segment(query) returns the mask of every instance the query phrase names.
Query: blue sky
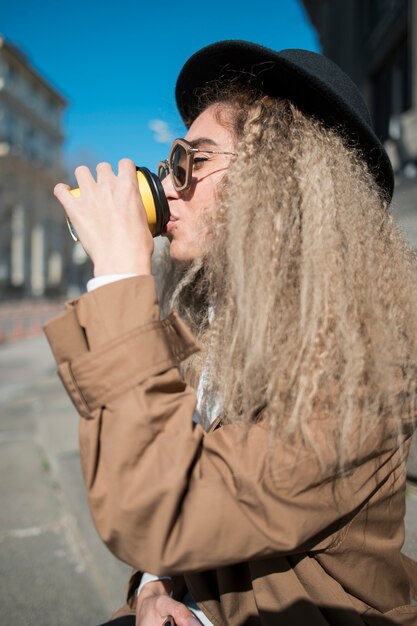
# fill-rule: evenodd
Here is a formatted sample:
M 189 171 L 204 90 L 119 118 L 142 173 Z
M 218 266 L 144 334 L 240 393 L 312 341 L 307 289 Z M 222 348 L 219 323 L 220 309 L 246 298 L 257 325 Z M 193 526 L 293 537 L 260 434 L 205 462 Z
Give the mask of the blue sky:
M 207 0 L 203 2 L 143 1 L 121 0 L 112 3 L 105 0 L 39 1 L 22 0 L 18 2 L 2 2 L 0 8 L 0 33 L 23 50 L 33 64 L 68 100 L 64 131 L 67 139 L 64 146 L 66 162 L 72 167 L 83 162 L 91 166 L 102 160 L 110 161 L 115 167 L 119 158 L 127 156 L 155 171 L 156 162 L 167 155 L 171 136 L 183 136 L 184 128 L 175 108 L 174 92 L 176 77 L 183 64 L 192 53 L 205 45 L 221 39 L 246 39 L 276 49 L 295 47 L 319 50 L 318 41 L 299 0 L 269 0 L 247 3 L 235 0 Z M 164 142 L 158 141 L 157 132 L 150 127 L 163 130 L 162 120 L 168 127 Z

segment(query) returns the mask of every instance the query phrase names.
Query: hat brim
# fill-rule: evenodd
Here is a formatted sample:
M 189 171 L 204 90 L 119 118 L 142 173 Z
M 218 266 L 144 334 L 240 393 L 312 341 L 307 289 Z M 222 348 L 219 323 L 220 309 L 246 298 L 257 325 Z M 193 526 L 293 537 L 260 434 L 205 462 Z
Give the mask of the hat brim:
M 176 92 L 177 105 L 184 122 L 189 126 L 199 114 L 201 92 L 213 81 L 246 83 L 271 96 L 289 99 L 304 111 L 323 121 L 328 126 L 339 128 L 347 137 L 350 143 L 355 143 L 368 163 L 378 183 L 391 198 L 394 186 L 394 178 L 391 164 L 385 150 L 372 128 L 368 110 L 358 89 L 347 75 L 334 63 L 322 55 L 306 50 L 291 49 L 278 52 L 246 41 L 231 40 L 214 43 L 198 51 L 186 62 L 177 79 Z

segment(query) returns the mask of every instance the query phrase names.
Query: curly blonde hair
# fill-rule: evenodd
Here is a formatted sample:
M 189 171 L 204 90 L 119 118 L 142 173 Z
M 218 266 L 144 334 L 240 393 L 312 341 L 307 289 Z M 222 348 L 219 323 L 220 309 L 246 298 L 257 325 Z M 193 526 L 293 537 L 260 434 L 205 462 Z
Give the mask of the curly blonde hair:
M 354 431 L 364 438 L 368 430 L 380 427 L 401 429 L 405 423 L 414 423 L 417 358 L 417 258 L 398 233 L 389 210 L 389 204 L 357 148 L 346 144 L 342 129 L 330 128 L 298 109 L 291 101 L 267 97 L 253 98 L 238 94 L 209 105 L 225 124 L 230 124 L 237 136 L 236 156 L 219 195 L 219 205 L 214 219 L 205 227 L 211 244 L 206 255 L 189 266 L 172 268 L 165 257 L 165 275 L 161 284 L 163 304 L 177 308 L 203 344 L 203 352 L 184 364 L 184 375 L 195 387 L 203 369 L 205 391 L 201 409 L 204 418 L 215 398 L 221 403 L 223 421 L 249 423 L 266 416 L 272 433 L 301 437 L 304 443 L 318 446 L 317 419 L 329 418 L 326 440 L 342 452 Z M 210 324 L 209 313 L 211 306 L 214 313 Z

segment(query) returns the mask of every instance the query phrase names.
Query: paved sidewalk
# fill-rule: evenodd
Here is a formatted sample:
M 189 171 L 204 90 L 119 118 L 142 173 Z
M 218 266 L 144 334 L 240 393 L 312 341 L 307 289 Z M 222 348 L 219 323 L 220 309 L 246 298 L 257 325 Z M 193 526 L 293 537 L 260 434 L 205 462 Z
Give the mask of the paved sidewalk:
M 55 365 L 45 340 L 43 336 L 0 345 L 0 497 L 2 504 L 0 511 L 0 601 L 3 623 L 15 626 L 97 626 L 122 604 L 130 568 L 116 560 L 101 543 L 91 522 L 80 471 L 77 436 L 78 418 L 55 373 Z M 409 487 L 407 498 L 406 539 L 405 552 L 417 558 L 417 489 Z
M 108 551 L 99 539 L 90 519 L 80 471 L 77 436 L 78 418 L 55 373 L 55 366 L 45 339 L 41 336 L 0 346 L 0 497 L 2 504 L 0 511 L 0 604 L 2 608 L 2 623 L 17 626 L 74 626 L 96 626 L 106 620 L 123 601 L 130 568 L 116 560 Z
M 36 299 L 32 298 L 0 303 L 0 345 L 5 342 L 30 337 L 42 335 L 42 325 L 49 319 L 60 313 L 63 309 L 64 300 Z

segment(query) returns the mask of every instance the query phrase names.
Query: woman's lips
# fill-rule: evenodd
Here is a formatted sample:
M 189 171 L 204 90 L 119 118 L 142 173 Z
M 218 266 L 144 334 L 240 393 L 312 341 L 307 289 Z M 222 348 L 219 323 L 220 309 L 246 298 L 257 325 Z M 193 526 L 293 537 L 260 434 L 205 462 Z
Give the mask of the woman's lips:
M 175 223 L 178 221 L 176 217 L 175 217 L 171 214 L 170 218 L 166 226 L 166 231 L 169 232 L 173 228 Z

